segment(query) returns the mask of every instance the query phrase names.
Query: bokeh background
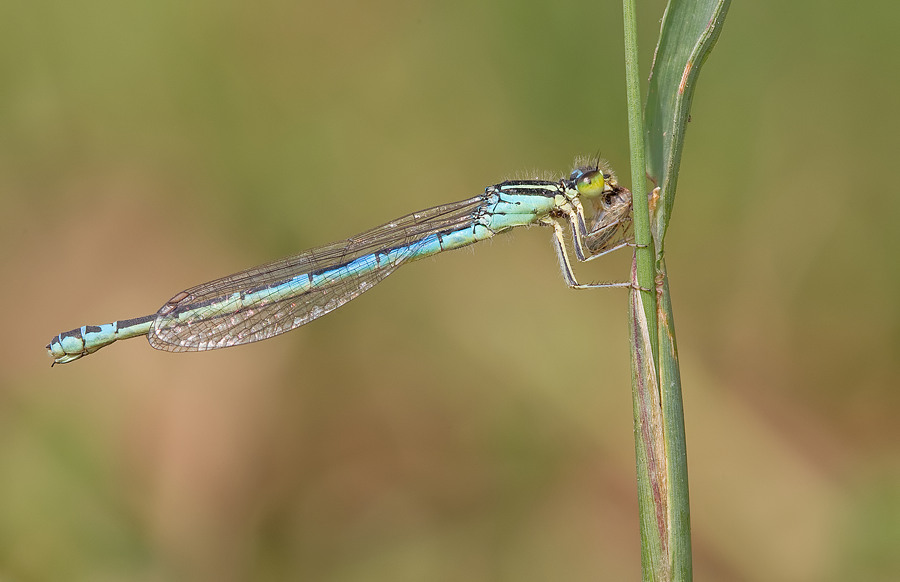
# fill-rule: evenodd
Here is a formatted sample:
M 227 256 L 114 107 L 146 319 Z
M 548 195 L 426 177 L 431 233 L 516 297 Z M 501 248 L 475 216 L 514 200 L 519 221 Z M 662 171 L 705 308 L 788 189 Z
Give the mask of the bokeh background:
M 600 151 L 629 182 L 619 1 L 305 1 L 41 0 L 0 6 L 0 247 L 4 330 L 0 345 L 0 580 L 637 580 L 640 575 L 625 291 L 570 292 L 559 277 L 549 233 L 535 228 L 404 268 L 358 301 L 297 331 L 260 344 L 203 354 L 158 353 L 141 340 L 123 342 L 76 363 L 52 368 L 43 347 L 57 331 L 150 313 L 186 286 L 350 235 L 417 209 L 468 197 L 507 177 L 567 173 L 574 157 Z M 898 260 L 900 200 L 893 175 L 898 151 L 898 3 L 736 1 L 697 88 L 667 249 L 684 383 L 696 579 L 769 581 L 896 580 L 900 573 L 900 520 Z M 643 70 L 647 75 L 664 2 L 640 5 Z M 578 268 L 583 279 L 625 279 L 628 252 Z

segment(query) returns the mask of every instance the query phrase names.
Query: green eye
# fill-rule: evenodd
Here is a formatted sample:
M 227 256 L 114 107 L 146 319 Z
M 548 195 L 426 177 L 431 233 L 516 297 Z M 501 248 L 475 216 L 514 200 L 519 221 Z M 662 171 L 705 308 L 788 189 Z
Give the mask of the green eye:
M 575 186 L 581 196 L 588 198 L 596 197 L 602 194 L 605 190 L 606 185 L 603 173 L 599 170 L 593 170 L 583 174 L 576 179 Z

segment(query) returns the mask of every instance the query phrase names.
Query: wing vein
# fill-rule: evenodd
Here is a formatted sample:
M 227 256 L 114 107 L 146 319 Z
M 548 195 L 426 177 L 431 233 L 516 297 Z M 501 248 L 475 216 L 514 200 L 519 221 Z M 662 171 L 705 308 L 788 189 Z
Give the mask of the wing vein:
M 457 231 L 469 226 L 489 201 L 486 193 L 466 200 L 439 206 L 407 215 L 352 237 L 192 287 L 175 296 L 159 310 L 149 334 L 150 343 L 154 348 L 170 351 L 198 351 L 243 344 L 266 339 L 303 325 L 341 306 L 371 288 L 409 260 L 423 256 L 420 251 L 431 235 Z

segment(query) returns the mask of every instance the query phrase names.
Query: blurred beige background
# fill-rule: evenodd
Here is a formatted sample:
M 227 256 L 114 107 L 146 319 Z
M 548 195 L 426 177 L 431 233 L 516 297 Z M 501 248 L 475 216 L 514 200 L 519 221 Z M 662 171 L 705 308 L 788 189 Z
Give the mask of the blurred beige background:
M 0 580 L 635 580 L 640 577 L 625 292 L 570 292 L 559 275 L 548 231 L 532 229 L 403 269 L 358 301 L 291 334 L 255 345 L 203 354 L 158 353 L 140 339 L 120 343 L 81 361 L 51 369 L 43 345 L 59 331 L 153 312 L 173 294 L 190 285 L 350 235 L 414 210 L 475 195 L 487 185 L 538 170 L 565 174 L 574 156 L 602 152 L 628 183 L 620 2 L 549 2 L 292 2 L 52 1 L 6 3 L 0 10 L 0 246 L 4 322 L 0 351 Z M 900 475 L 898 397 L 900 202 L 894 180 L 900 123 L 896 3 L 736 1 L 696 93 L 667 251 L 684 381 L 697 580 L 753 581 L 894 580 L 900 571 Z M 646 76 L 664 2 L 641 3 L 640 23 Z M 584 279 L 624 279 L 628 253 L 577 270 Z

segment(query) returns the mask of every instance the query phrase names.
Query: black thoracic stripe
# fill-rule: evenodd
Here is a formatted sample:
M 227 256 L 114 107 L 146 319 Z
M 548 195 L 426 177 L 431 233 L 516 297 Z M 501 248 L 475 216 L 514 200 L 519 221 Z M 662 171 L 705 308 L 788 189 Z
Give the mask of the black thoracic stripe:
M 538 180 L 508 180 L 493 187 L 502 191 L 510 191 L 518 193 L 533 193 L 540 192 L 545 196 L 551 197 L 560 192 L 562 186 L 559 182 Z
M 536 180 L 507 180 L 497 185 L 496 187 L 501 188 L 509 186 L 532 186 L 556 188 L 560 186 L 559 182 L 554 181 Z

